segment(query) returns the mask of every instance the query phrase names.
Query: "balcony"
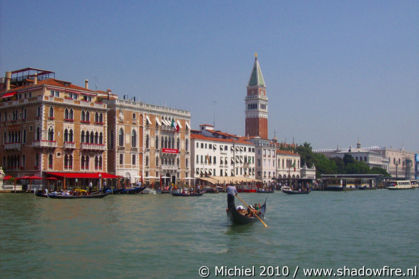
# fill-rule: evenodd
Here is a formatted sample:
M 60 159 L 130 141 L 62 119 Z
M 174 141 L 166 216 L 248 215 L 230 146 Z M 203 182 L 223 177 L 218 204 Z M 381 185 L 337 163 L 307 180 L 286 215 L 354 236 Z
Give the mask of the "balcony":
M 46 140 L 43 140 L 39 141 L 34 141 L 32 145 L 33 147 L 46 148 L 56 148 L 57 146 L 57 142 L 55 141 Z
M 64 148 L 67 149 L 75 149 L 75 143 L 73 142 L 64 142 Z
M 104 151 L 106 150 L 106 146 L 103 144 L 87 143 L 81 143 L 81 149 L 86 150 L 95 150 Z
M 21 149 L 21 143 L 5 143 L 4 145 L 4 149 L 7 150 L 16 150 L 20 151 Z

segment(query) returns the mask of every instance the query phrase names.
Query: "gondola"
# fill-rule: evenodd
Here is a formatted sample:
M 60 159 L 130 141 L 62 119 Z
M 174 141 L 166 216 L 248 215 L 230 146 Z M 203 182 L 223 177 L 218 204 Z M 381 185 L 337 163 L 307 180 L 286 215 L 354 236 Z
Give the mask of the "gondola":
M 105 193 L 114 194 L 137 194 L 142 192 L 146 187 L 133 187 L 135 188 L 130 188 L 112 189 L 106 189 Z
M 128 188 L 122 189 L 121 193 L 119 194 L 137 194 L 143 191 L 146 187 L 136 187 L 132 188 Z
M 175 196 L 190 197 L 198 196 L 202 196 L 203 194 L 202 192 L 198 193 L 186 193 L 172 192 L 172 195 Z
M 290 187 L 282 187 L 281 191 L 287 194 L 309 194 L 310 192 L 310 190 L 302 190 L 300 191 L 291 189 Z
M 241 225 L 256 222 L 258 221 L 258 218 L 254 217 L 245 216 L 239 213 L 236 209 L 234 198 L 228 205 L 227 211 L 227 215 L 230 219 L 233 224 Z M 259 217 L 263 219 L 266 211 L 266 199 L 264 203 L 261 207 Z
M 257 188 L 257 193 L 274 193 L 274 189 L 273 188 L 269 189 L 267 189 L 259 188 L 258 190 Z
M 59 199 L 88 199 L 99 198 L 103 198 L 109 194 L 100 192 L 93 193 L 86 195 L 65 195 L 53 193 L 46 194 L 41 192 L 42 191 L 38 191 L 36 194 L 37 196 L 46 198 Z

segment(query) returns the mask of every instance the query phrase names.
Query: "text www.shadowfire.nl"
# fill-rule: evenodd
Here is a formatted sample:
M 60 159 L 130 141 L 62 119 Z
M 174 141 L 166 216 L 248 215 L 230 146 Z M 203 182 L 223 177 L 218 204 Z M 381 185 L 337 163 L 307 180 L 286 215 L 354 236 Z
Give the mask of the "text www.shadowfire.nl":
M 203 278 L 211 277 L 246 277 L 250 278 L 254 277 L 258 278 L 263 277 L 271 278 L 276 277 L 282 277 L 297 278 L 297 275 L 307 277 L 359 277 L 357 278 L 368 277 L 417 277 L 418 273 L 418 266 L 403 269 L 401 268 L 388 266 L 386 265 L 379 268 L 372 268 L 363 266 L 356 268 L 344 266 L 337 268 L 301 268 L 298 266 L 294 267 L 282 266 L 230 266 L 220 265 L 212 268 L 205 266 L 201 266 L 198 271 L 199 276 Z

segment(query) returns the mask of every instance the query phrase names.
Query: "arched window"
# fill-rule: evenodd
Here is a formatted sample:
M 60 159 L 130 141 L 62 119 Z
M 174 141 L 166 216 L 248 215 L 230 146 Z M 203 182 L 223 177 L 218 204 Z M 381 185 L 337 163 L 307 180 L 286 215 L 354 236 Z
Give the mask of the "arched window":
M 50 107 L 49 114 L 49 118 L 53 118 L 54 116 L 54 111 L 53 107 Z
M 179 151 L 180 147 L 180 142 L 178 137 L 177 142 L 177 148 Z
M 185 148 L 186 152 L 188 152 L 189 146 L 189 142 L 187 138 L 185 141 Z
M 85 169 L 89 169 L 89 156 L 86 156 L 85 161 Z
M 72 169 L 73 165 L 73 156 L 71 155 L 69 155 L 69 169 Z
M 94 133 L 95 132 L 91 131 L 90 136 L 90 143 L 93 144 L 94 142 L 95 137 L 94 139 Z
M 102 156 L 99 156 L 99 168 L 102 169 Z
M 96 123 L 99 122 L 99 119 L 97 111 L 95 114 L 95 121 Z
M 132 130 L 132 147 L 136 147 L 137 138 L 136 131 L 137 130 Z
M 74 119 L 73 110 L 74 109 L 70 109 L 69 116 L 69 118 L 73 120 Z
M 90 121 L 90 114 L 87 110 L 86 113 L 86 121 Z
M 65 129 L 64 136 L 64 142 L 68 142 L 68 131 L 69 130 Z
M 156 156 L 156 168 L 159 164 L 159 158 L 160 157 Z
M 69 141 L 72 142 L 73 142 L 73 131 L 74 130 L 70 129 L 69 134 Z
M 97 131 L 95 134 L 95 142 L 94 140 L 95 144 L 97 144 L 99 143 L 98 133 Z
M 155 141 L 156 147 L 157 150 L 158 148 L 159 140 L 157 135 Z
M 99 160 L 98 156 L 95 156 L 95 170 L 97 170 L 99 166 Z
M 69 112 L 67 108 L 65 110 L 65 119 L 69 119 Z
M 85 121 L 86 120 L 85 116 L 85 112 L 83 110 L 81 113 L 81 121 Z
M 149 148 L 149 135 L 146 135 L 146 148 Z
M 68 155 L 65 155 L 64 158 L 64 168 L 67 169 L 68 167 Z
M 167 148 L 168 148 L 168 140 L 166 136 L 164 139 L 164 147 Z
M 145 161 L 145 165 L 148 166 L 149 162 L 149 160 L 148 156 L 146 156 Z
M 81 143 L 84 143 L 85 141 L 85 133 L 83 130 L 81 133 Z
M 53 128 L 49 128 L 48 135 L 48 141 L 53 141 L 54 139 L 54 130 Z
M 99 118 L 99 122 L 102 123 L 103 123 L 103 115 L 104 114 L 100 113 Z
M 99 144 L 103 144 L 103 134 L 102 131 L 99 135 Z
M 48 164 L 49 169 L 52 169 L 53 167 L 53 156 L 54 155 L 50 154 L 49 153 Z
M 119 133 L 119 146 L 124 146 L 124 132 L 122 128 L 120 128 Z

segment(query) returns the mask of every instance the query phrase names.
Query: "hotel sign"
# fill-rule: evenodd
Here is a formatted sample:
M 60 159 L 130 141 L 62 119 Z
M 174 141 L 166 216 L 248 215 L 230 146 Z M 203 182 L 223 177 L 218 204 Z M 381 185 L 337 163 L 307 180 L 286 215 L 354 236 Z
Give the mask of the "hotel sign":
M 163 148 L 162 151 L 164 153 L 176 154 L 179 153 L 179 150 L 177 149 Z

